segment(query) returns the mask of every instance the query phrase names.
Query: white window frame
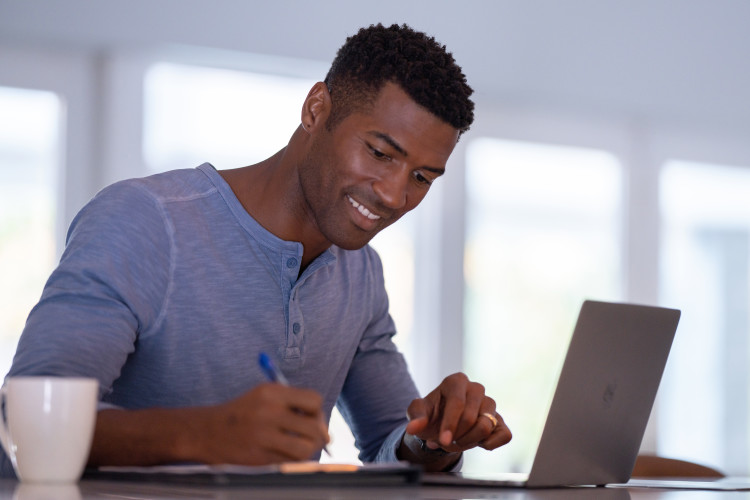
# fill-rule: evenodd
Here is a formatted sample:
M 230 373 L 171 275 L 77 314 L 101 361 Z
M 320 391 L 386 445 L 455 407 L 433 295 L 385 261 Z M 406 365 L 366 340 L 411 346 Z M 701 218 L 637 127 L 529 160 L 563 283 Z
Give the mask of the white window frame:
M 58 95 L 63 105 L 62 143 L 58 189 L 57 216 L 55 223 L 58 255 L 62 252 L 65 232 L 74 215 L 89 198 L 96 185 L 97 171 L 95 167 L 96 149 L 96 133 L 98 120 L 96 96 L 98 96 L 96 61 L 81 55 L 54 51 L 0 47 L 0 85 L 21 88 L 50 91 Z

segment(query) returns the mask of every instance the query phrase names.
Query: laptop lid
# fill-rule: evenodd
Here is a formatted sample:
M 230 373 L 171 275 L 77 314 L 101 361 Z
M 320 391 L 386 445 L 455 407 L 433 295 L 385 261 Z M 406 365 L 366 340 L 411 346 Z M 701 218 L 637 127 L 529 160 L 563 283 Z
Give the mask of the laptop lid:
M 630 477 L 653 405 L 680 317 L 680 311 L 650 306 L 592 301 L 585 301 L 582 305 L 561 372 L 527 483 L 528 487 L 575 485 L 598 485 L 627 482 Z

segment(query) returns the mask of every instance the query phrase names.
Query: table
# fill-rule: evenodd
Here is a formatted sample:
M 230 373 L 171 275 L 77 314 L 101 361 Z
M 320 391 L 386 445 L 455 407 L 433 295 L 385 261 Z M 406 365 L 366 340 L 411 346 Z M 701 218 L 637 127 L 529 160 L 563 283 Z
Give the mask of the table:
M 541 490 L 433 487 L 335 488 L 324 487 L 302 488 L 266 488 L 231 486 L 191 486 L 119 481 L 84 480 L 72 485 L 49 486 L 22 484 L 12 480 L 0 480 L 0 499 L 7 500 L 163 500 L 202 500 L 276 499 L 339 500 L 446 500 L 491 499 L 516 500 L 576 500 L 580 499 L 621 500 L 750 500 L 750 492 L 729 492 L 670 490 L 661 490 L 641 488 L 581 488 Z

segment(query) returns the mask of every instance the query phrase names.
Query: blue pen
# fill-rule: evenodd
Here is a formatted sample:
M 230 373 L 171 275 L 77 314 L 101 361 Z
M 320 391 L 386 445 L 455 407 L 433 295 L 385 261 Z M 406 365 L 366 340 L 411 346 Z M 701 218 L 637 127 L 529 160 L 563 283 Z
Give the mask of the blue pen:
M 282 372 L 277 369 L 273 363 L 271 359 L 265 352 L 261 352 L 259 355 L 258 361 L 261 368 L 266 376 L 270 381 L 278 383 L 285 386 L 289 386 L 288 380 L 285 377 Z
M 277 369 L 271 359 L 264 351 L 259 354 L 258 362 L 267 379 L 285 386 L 289 386 L 290 385 L 288 381 L 281 371 Z M 323 449 L 330 457 L 330 452 L 325 444 Z

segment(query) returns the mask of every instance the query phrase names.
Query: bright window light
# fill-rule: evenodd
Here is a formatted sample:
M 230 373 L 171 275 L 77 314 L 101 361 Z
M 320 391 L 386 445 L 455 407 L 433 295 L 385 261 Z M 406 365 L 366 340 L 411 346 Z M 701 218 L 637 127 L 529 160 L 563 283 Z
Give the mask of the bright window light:
M 208 160 L 218 169 L 241 167 L 269 157 L 285 146 L 289 138 L 300 122 L 302 102 L 316 80 L 308 78 L 295 78 L 214 68 L 166 63 L 158 63 L 150 69 L 145 77 L 144 114 L 144 156 L 148 165 L 155 171 L 194 167 Z
M 660 181 L 663 234 L 661 264 L 661 292 L 663 301 L 680 308 L 683 312 L 660 392 L 659 406 L 658 449 L 660 454 L 709 464 L 733 475 L 750 475 L 750 379 L 747 368 L 750 364 L 750 196 L 750 168 L 702 164 L 671 160 L 663 168 Z
M 60 145 L 61 102 L 53 92 L 0 87 L 0 108 L 2 115 L 0 122 L 0 277 L 0 371 L 4 377 L 8 371 L 29 311 L 39 299 L 44 284 L 54 266 L 55 254 L 55 217 Z
M 467 452 L 465 471 L 529 471 L 557 378 L 580 305 L 584 299 L 616 300 L 621 298 L 622 173 L 619 163 L 611 154 L 595 150 L 486 138 L 473 140 L 468 146 L 466 179 L 467 211 L 465 250 L 465 335 L 464 364 L 471 379 L 483 382 L 514 434 L 513 442 L 492 454 L 481 450 Z

